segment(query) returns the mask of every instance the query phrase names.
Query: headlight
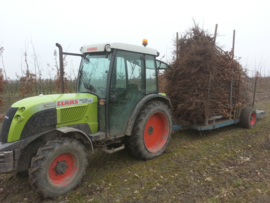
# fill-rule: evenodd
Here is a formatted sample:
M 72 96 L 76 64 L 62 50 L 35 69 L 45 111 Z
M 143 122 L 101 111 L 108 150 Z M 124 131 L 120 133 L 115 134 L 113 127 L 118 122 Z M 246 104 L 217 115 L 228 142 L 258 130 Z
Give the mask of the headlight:
M 26 109 L 25 107 L 20 107 L 18 111 L 19 113 L 23 113 Z
M 19 121 L 21 121 L 21 116 L 19 114 L 17 117 L 18 122 Z
M 111 47 L 108 43 L 106 46 L 105 44 L 105 49 L 107 52 L 111 52 Z

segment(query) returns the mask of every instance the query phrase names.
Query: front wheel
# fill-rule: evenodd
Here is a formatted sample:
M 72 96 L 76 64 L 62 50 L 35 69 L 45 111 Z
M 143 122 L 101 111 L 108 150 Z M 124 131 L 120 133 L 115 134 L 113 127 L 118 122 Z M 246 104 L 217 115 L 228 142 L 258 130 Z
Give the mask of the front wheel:
M 80 181 L 85 172 L 87 164 L 87 155 L 82 144 L 78 141 L 74 139 L 63 138 L 59 138 L 52 141 L 47 142 L 45 146 L 39 149 L 36 156 L 32 159 L 31 166 L 29 170 L 29 175 L 32 187 L 37 190 L 44 197 L 55 198 L 66 193 L 75 188 L 75 187 Z
M 152 159 L 162 154 L 165 150 L 170 140 L 172 131 L 172 121 L 169 109 L 165 104 L 159 101 L 152 101 L 144 105 L 144 106 L 140 111 L 135 122 L 133 129 L 132 134 L 128 139 L 129 147 L 131 150 L 132 154 L 138 158 L 146 160 Z

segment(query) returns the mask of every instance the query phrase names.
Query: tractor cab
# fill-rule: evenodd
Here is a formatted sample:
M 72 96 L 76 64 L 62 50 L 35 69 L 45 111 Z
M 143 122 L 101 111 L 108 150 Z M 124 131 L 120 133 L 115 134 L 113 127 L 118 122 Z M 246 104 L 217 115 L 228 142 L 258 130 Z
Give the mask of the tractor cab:
M 106 132 L 106 137 L 120 137 L 124 136 L 130 115 L 138 102 L 147 95 L 154 94 L 158 94 L 158 90 L 157 65 L 164 67 L 167 65 L 160 61 L 156 62 L 156 57 L 160 54 L 155 50 L 147 47 L 118 43 L 105 43 L 103 44 L 94 44 L 86 45 L 81 48 L 81 53 L 83 54 L 78 76 L 77 87 L 77 93 L 90 93 L 96 95 L 99 101 L 99 131 Z

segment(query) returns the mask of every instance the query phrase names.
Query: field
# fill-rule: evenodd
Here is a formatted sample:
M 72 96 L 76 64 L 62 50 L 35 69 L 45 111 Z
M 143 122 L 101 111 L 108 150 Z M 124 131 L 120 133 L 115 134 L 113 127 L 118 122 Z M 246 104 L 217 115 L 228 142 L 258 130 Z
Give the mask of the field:
M 204 132 L 200 132 L 192 130 L 186 130 L 176 131 L 173 135 L 170 143 L 165 153 L 161 156 L 153 160 L 147 161 L 142 161 L 135 159 L 127 149 L 110 155 L 102 152 L 98 150 L 93 153 L 89 152 L 89 164 L 87 172 L 80 185 L 66 195 L 53 200 L 49 199 L 42 199 L 30 186 L 28 178 L 20 178 L 11 174 L 4 174 L 0 175 L 0 202 L 267 202 L 270 198 L 270 189 L 269 185 L 270 175 L 270 115 L 267 113 L 258 119 L 256 127 L 252 129 L 244 129 L 238 125 L 230 126 L 215 130 Z M 270 113 L 270 97 L 264 92 L 257 98 L 256 109 L 263 109 Z M 0 108 L 1 113 L 5 113 L 9 105 L 10 99 L 4 98 L 5 105 Z M 11 102 L 18 100 L 18 97 L 12 97 Z

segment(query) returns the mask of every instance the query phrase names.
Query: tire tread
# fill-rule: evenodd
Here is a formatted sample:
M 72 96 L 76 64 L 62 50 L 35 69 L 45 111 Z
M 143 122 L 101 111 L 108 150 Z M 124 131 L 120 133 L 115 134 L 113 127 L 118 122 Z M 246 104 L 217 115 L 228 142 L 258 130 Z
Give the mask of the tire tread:
M 50 198 L 55 198 L 60 195 L 62 195 L 71 190 L 75 188 L 80 182 L 82 177 L 85 173 L 86 168 L 88 164 L 87 161 L 87 155 L 85 151 L 84 146 L 78 141 L 74 139 L 64 138 L 56 138 L 58 139 L 52 141 L 48 141 L 45 146 L 39 149 L 37 155 L 31 159 L 31 166 L 28 171 L 30 180 L 30 183 L 33 189 L 37 190 L 38 194 L 39 193 L 45 198 L 49 197 Z M 82 166 L 82 172 L 78 171 L 77 175 L 79 180 L 78 180 L 76 184 L 69 188 L 68 191 L 63 190 L 63 192 L 56 191 L 52 192 L 51 191 L 46 184 L 46 180 L 43 180 L 41 177 L 42 170 L 46 170 L 45 169 L 41 167 L 45 164 L 48 158 L 49 154 L 62 147 L 66 147 L 67 146 L 71 146 L 80 150 L 83 154 L 82 153 L 83 158 L 82 163 L 84 163 L 84 166 Z
M 253 109 L 255 108 L 250 107 L 246 107 L 242 110 L 240 118 L 240 122 L 242 126 L 243 127 L 249 129 L 254 127 L 256 123 L 256 120 L 255 123 L 254 125 L 251 125 L 250 121 L 250 118 L 252 114 L 252 113 L 257 112 Z
M 129 148 L 134 156 L 140 159 L 147 160 L 152 159 L 162 154 L 169 142 L 171 137 L 172 128 L 171 113 L 167 106 L 162 102 L 154 100 L 147 103 L 143 106 L 138 115 L 135 121 L 135 123 L 133 127 L 132 134 L 128 139 L 128 144 Z M 150 112 L 152 108 L 159 108 L 166 112 L 165 114 L 168 120 L 170 126 L 168 127 L 170 128 L 168 137 L 167 142 L 164 146 L 162 150 L 160 150 L 160 152 L 156 154 L 152 154 L 148 152 L 147 151 L 145 147 L 142 143 L 141 139 L 143 139 L 143 135 L 142 134 L 144 131 L 145 121 L 146 123 L 145 119 Z

